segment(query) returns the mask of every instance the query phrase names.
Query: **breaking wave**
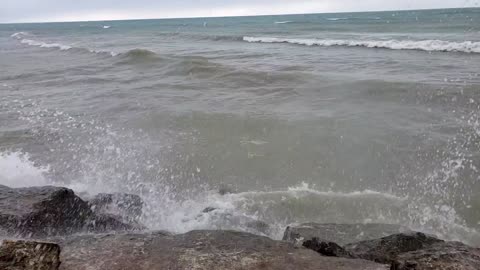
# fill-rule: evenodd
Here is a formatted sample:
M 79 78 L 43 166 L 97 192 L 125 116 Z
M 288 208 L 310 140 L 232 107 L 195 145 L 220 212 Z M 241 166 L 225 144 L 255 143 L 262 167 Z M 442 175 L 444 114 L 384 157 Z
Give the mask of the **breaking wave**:
M 154 52 L 146 49 L 140 49 L 140 48 L 128 50 L 129 51 L 118 53 L 120 52 L 108 51 L 96 50 L 88 48 L 80 47 L 76 47 L 59 43 L 50 43 L 32 39 L 30 38 L 31 34 L 27 32 L 17 32 L 10 36 L 18 40 L 23 44 L 44 48 L 51 48 L 60 50 L 65 51 L 71 51 L 92 53 L 102 55 L 108 55 L 114 57 L 118 57 L 129 62 L 135 63 L 136 62 L 143 62 L 151 60 L 157 60 L 159 59 L 158 55 Z
M 119 54 L 114 52 L 108 51 L 101 51 L 88 48 L 80 47 L 76 47 L 59 43 L 52 43 L 36 40 L 30 38 L 31 34 L 27 32 L 18 32 L 11 35 L 11 37 L 17 39 L 21 43 L 26 45 L 44 48 L 48 48 L 57 49 L 63 51 L 70 51 L 85 52 L 99 54 L 104 54 L 112 56 Z
M 159 60 L 161 60 L 160 56 L 155 53 L 155 52 L 145 49 L 134 49 L 121 53 L 114 55 L 120 59 L 121 59 L 122 63 L 132 64 L 141 63 L 155 62 Z
M 24 154 L 20 152 L 0 152 L 0 185 L 6 185 L 12 187 L 18 187 L 39 186 L 48 185 L 49 181 L 44 177 L 44 173 L 46 173 L 49 169 L 49 167 L 37 166 L 31 161 L 28 154 Z
M 467 41 L 461 42 L 454 42 L 438 40 L 424 40 L 420 41 L 406 40 L 387 40 L 383 41 L 379 40 L 351 40 L 329 39 L 308 39 L 265 37 L 252 37 L 246 36 L 242 39 L 247 42 L 258 43 L 284 43 L 308 46 L 322 46 L 327 47 L 334 46 L 357 47 L 390 49 L 395 50 L 416 50 L 432 52 L 452 52 L 475 53 L 480 53 L 480 42 Z
M 73 48 L 70 46 L 58 43 L 49 43 L 35 40 L 31 39 L 25 38 L 26 36 L 30 36 L 30 34 L 26 32 L 18 32 L 13 34 L 12 33 L 11 37 L 15 38 L 21 42 L 23 44 L 25 44 L 31 46 L 35 46 L 45 48 L 54 48 L 62 50 L 68 50 Z

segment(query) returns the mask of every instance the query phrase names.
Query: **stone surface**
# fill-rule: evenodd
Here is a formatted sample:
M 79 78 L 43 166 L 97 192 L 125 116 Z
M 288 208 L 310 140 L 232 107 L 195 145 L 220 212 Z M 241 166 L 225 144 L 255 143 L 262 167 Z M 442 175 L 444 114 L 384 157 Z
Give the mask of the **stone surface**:
M 353 258 L 352 254 L 351 254 L 342 247 L 335 243 L 318 239 L 319 238 L 312 238 L 312 239 L 304 241 L 303 244 L 304 247 L 315 251 L 325 256 L 342 257 L 349 258 Z
M 458 242 L 439 242 L 420 250 L 408 252 L 398 255 L 396 259 L 392 264 L 391 269 L 394 270 L 476 270 L 480 269 L 480 249 L 470 247 Z
M 57 244 L 18 240 L 16 241 L 11 241 L 5 240 L 0 247 L 0 269 L 5 270 L 58 270 L 60 263 L 60 248 Z
M 284 269 L 347 270 L 372 270 L 389 269 L 389 265 L 384 265 L 359 259 L 351 259 L 322 256 L 316 252 L 303 248 L 295 248 L 293 244 L 243 232 L 223 231 L 193 231 L 188 233 L 179 235 L 170 235 L 158 232 L 139 234 L 131 234 L 72 236 L 65 239 L 60 243 L 62 250 L 61 258 L 62 262 L 60 269 L 69 270 L 103 269 L 116 270 L 126 269 L 145 270 L 153 270 L 168 269 L 172 270 L 189 269 L 221 270 L 230 269 L 273 269 L 280 270 Z
M 397 234 L 381 238 L 380 239 L 368 240 L 346 245 L 345 249 L 355 256 L 364 259 L 382 263 L 390 263 L 396 259 L 399 254 L 427 248 L 436 243 L 440 243 L 445 242 L 432 236 L 429 236 L 419 232 L 412 232 L 408 233 Z
M 408 228 L 397 225 L 383 224 L 329 224 L 310 223 L 306 223 L 296 226 L 288 226 L 282 239 L 293 243 L 300 242 L 299 244 L 303 243 L 303 241 L 311 239 L 315 237 L 322 240 L 336 243 L 342 246 L 349 243 L 379 238 L 398 233 L 408 231 Z
M 76 196 L 72 190 L 66 188 L 49 186 L 24 188 L 11 188 L 0 185 L 0 231 L 9 236 L 15 235 L 25 237 L 41 237 L 55 235 L 65 235 L 75 233 L 82 231 L 97 232 L 104 232 L 114 230 L 132 230 L 136 227 L 124 223 L 113 216 L 96 214 L 91 210 L 89 204 Z

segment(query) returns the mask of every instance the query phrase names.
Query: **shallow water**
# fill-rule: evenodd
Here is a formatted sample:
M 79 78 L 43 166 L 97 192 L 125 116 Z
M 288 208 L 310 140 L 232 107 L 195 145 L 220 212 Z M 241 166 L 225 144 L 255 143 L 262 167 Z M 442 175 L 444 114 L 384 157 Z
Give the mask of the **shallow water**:
M 143 221 L 151 228 L 181 232 L 203 228 L 229 228 L 256 231 L 245 224 L 253 218 L 272 224 L 271 237 L 280 238 L 286 225 L 297 222 L 382 222 L 408 225 L 443 237 L 480 245 L 480 172 L 480 9 L 454 9 L 449 10 L 190 19 L 0 25 L 0 185 L 21 186 L 53 184 L 71 187 L 78 192 L 129 192 L 141 195 L 147 204 Z M 219 207 L 214 213 L 199 215 L 204 207 Z M 222 196 L 216 191 L 226 187 L 235 193 Z

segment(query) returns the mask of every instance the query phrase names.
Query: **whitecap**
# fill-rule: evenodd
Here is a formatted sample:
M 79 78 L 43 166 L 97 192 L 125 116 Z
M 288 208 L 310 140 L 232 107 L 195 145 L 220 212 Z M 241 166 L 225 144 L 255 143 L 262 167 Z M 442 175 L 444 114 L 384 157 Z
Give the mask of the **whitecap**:
M 480 42 L 468 41 L 458 42 L 438 40 L 352 40 L 330 39 L 310 39 L 288 38 L 266 37 L 250 37 L 246 36 L 242 39 L 247 42 L 264 43 L 285 43 L 308 46 L 322 46 L 327 47 L 334 46 L 357 47 L 390 49 L 395 50 L 418 50 L 432 52 L 453 52 L 476 53 L 480 53 Z

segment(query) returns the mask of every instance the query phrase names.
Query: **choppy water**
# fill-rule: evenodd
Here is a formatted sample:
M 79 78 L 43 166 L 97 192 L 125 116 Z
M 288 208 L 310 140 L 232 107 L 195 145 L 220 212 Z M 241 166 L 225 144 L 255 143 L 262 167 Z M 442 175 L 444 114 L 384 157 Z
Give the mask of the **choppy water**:
M 449 10 L 192 19 L 0 25 L 0 184 L 23 186 L 51 184 L 68 186 L 79 192 L 129 192 L 140 194 L 148 204 L 143 220 L 151 228 L 180 232 L 201 228 L 226 228 L 254 230 L 245 223 L 251 218 L 266 221 L 275 228 L 268 235 L 279 238 L 285 225 L 295 222 L 375 222 L 398 223 L 476 245 L 480 245 L 480 13 L 480 9 Z M 207 205 L 221 209 L 210 214 L 198 215 Z M 233 189 L 235 194 L 218 195 L 219 188 Z M 227 214 L 227 220 L 220 218 L 219 213 Z

